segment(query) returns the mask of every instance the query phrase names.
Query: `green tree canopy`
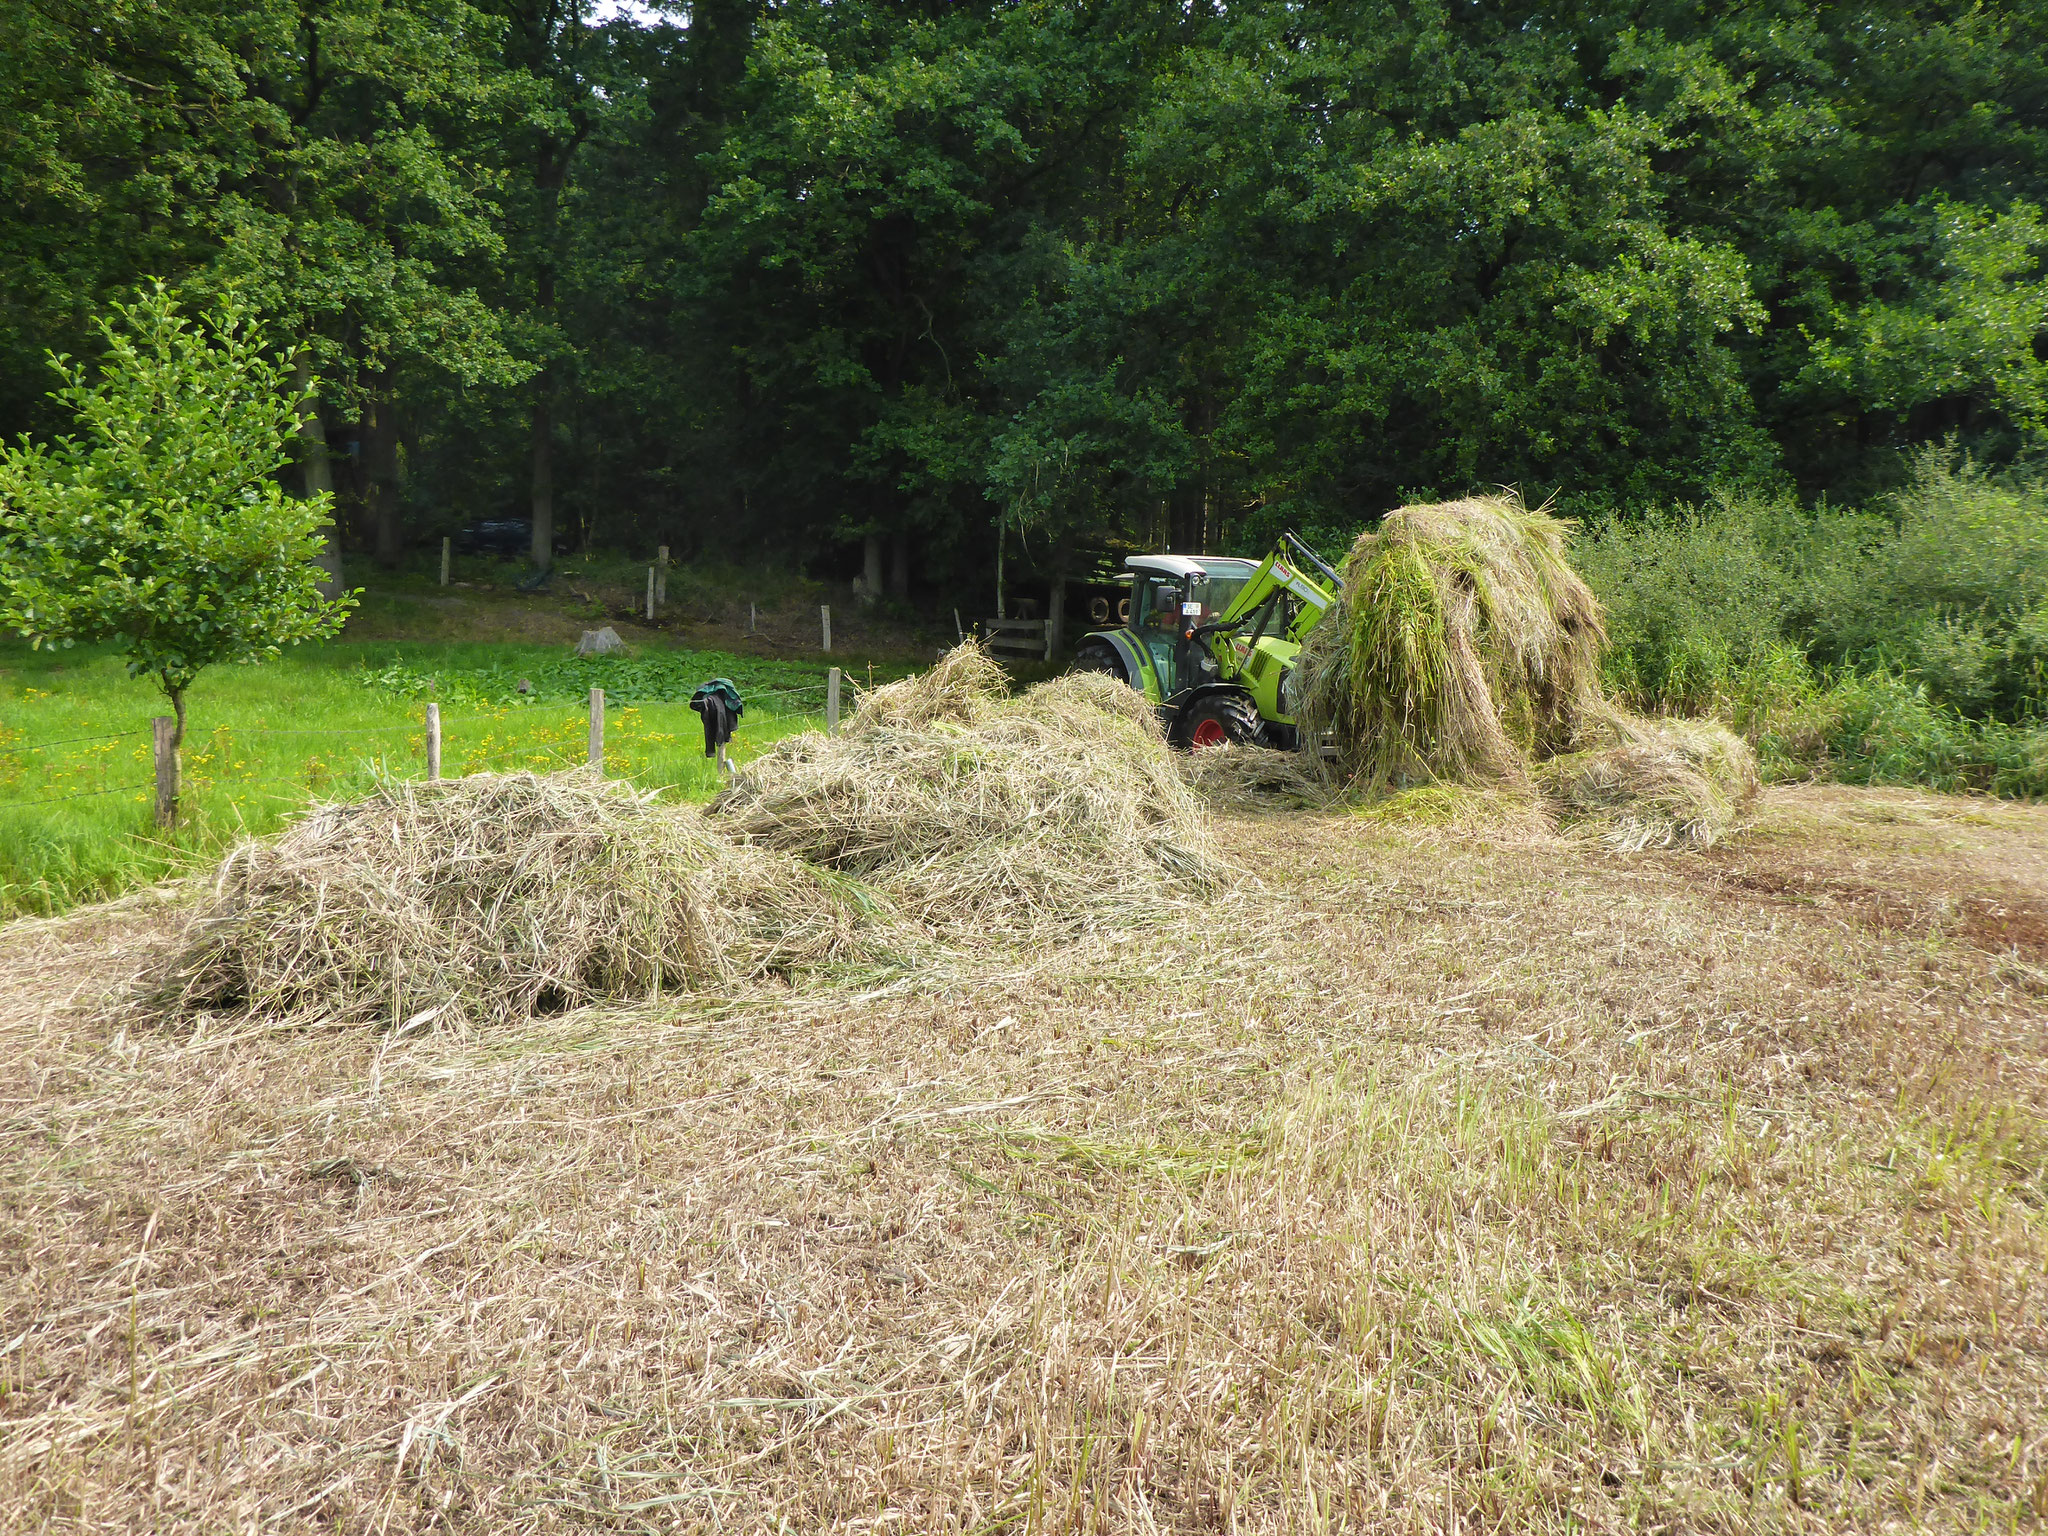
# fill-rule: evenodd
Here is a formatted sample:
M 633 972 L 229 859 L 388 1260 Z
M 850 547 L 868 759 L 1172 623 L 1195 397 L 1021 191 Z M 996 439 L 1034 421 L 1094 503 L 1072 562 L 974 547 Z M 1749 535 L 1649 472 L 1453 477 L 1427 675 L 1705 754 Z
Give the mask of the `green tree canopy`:
M 1506 482 L 1617 512 L 1748 483 L 1861 501 L 1902 482 L 1913 450 L 1949 439 L 1994 470 L 2048 451 L 2048 19 L 2036 8 L 1899 0 L 1854 7 L 1345 1 L 1157 7 L 1132 0 L 696 0 L 647 25 L 595 18 L 582 0 L 165 0 L 89 18 L 62 0 L 26 0 L 0 21 L 0 363 L 73 348 L 102 301 L 149 269 L 202 285 L 235 281 L 324 371 L 326 425 L 361 448 L 336 477 L 355 540 L 385 550 L 476 515 L 554 515 L 584 537 L 851 563 L 885 545 L 930 577 L 988 579 L 1000 519 L 1048 566 L 1087 546 L 1250 543 L 1281 524 L 1346 531 L 1402 500 Z M 0 424 L 25 424 L 39 406 L 0 383 Z
M 61 356 L 51 361 L 63 382 L 52 398 L 75 419 L 77 435 L 0 447 L 0 621 L 40 647 L 111 640 L 126 658 L 130 675 L 153 679 L 170 701 L 177 721 L 174 746 L 183 741 L 186 690 L 204 667 L 276 657 L 283 647 L 338 631 L 354 599 L 322 597 L 318 558 L 328 508 L 321 499 L 293 497 L 280 483 L 302 403 L 291 363 L 271 353 L 245 305 L 232 292 L 195 323 L 160 283 L 101 323 L 107 351 L 96 373 Z

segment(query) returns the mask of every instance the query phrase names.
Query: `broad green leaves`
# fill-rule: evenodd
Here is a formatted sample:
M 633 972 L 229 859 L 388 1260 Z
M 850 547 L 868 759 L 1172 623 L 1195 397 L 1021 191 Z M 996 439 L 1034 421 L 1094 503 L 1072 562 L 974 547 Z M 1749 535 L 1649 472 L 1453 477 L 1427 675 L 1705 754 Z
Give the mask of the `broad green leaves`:
M 149 675 L 175 703 L 202 667 L 274 657 L 286 645 L 335 633 L 354 601 L 320 596 L 324 500 L 294 498 L 279 483 L 299 408 L 289 363 L 270 354 L 244 307 L 230 295 L 207 319 L 194 323 L 159 284 L 102 327 L 108 352 L 96 374 L 63 358 L 54 363 L 64 384 L 53 396 L 76 420 L 77 435 L 0 449 L 0 621 L 40 646 L 112 639 L 124 653 L 131 675 Z

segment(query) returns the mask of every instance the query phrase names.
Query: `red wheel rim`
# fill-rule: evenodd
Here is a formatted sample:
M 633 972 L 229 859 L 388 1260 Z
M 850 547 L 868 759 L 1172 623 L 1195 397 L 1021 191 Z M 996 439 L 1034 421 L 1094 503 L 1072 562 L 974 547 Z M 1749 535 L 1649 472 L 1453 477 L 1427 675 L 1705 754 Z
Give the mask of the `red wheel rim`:
M 1204 748 L 1225 745 L 1229 740 L 1227 731 L 1221 722 L 1212 718 L 1205 718 L 1197 723 L 1192 731 L 1191 742 L 1193 747 Z

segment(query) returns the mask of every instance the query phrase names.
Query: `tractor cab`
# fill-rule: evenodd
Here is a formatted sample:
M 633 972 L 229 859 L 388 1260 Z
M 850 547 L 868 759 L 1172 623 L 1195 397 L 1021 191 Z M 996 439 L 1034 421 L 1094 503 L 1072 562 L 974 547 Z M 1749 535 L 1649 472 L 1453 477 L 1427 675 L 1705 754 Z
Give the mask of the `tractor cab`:
M 1215 678 L 1215 662 L 1209 647 L 1189 638 L 1189 632 L 1218 619 L 1233 602 L 1256 570 L 1255 562 L 1235 559 L 1167 556 L 1135 556 L 1126 561 L 1132 572 L 1130 632 L 1139 640 L 1156 681 L 1158 701 L 1163 702 Z

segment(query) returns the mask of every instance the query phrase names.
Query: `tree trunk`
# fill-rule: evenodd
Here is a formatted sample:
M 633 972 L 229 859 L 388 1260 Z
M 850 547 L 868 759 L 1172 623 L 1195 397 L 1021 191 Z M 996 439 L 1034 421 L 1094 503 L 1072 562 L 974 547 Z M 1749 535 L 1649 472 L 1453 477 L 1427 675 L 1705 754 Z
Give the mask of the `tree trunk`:
M 324 494 L 331 498 L 333 485 L 326 435 L 315 397 L 309 393 L 313 381 L 310 360 L 302 349 L 294 363 L 295 386 L 302 396 L 299 429 L 302 496 L 308 500 Z M 338 531 L 331 517 L 323 525 L 324 548 L 317 561 L 327 578 L 321 585 L 322 596 L 333 598 L 343 591 L 344 576 Z
M 365 492 L 374 534 L 374 553 L 378 564 L 387 570 L 398 566 L 401 549 L 399 513 L 400 479 L 396 408 L 387 378 L 372 401 L 364 425 L 363 448 Z
M 871 532 L 865 536 L 863 568 L 863 601 L 870 606 L 880 598 L 883 586 L 883 543 L 879 534 Z
M 900 602 L 907 602 L 909 581 L 909 541 L 907 535 L 900 531 L 892 535 L 890 545 L 889 593 L 892 598 Z
M 532 422 L 531 491 L 531 560 L 539 571 L 551 570 L 554 523 L 552 476 L 553 421 L 550 373 L 544 369 L 536 378 Z
M 171 743 L 170 823 L 175 827 L 179 818 L 179 803 L 182 790 L 182 743 L 186 726 L 185 691 L 183 687 L 174 688 L 165 683 L 164 690 L 172 706 L 175 720 Z
M 1206 553 L 1207 532 L 1205 511 L 1206 481 L 1205 477 L 1175 488 L 1171 498 L 1171 552 L 1189 555 Z

